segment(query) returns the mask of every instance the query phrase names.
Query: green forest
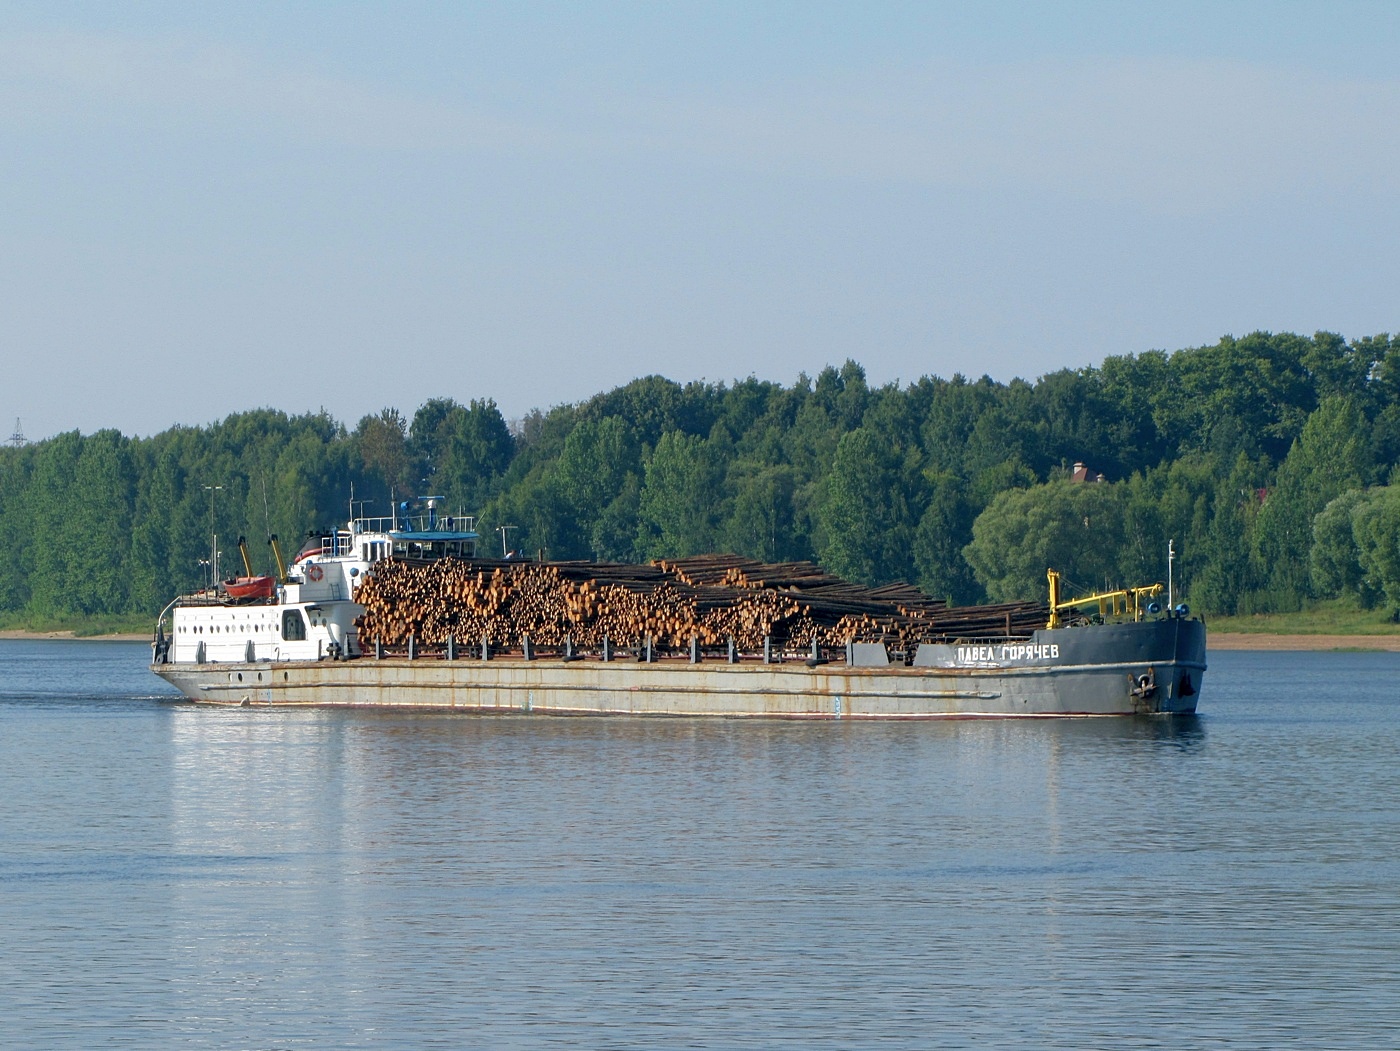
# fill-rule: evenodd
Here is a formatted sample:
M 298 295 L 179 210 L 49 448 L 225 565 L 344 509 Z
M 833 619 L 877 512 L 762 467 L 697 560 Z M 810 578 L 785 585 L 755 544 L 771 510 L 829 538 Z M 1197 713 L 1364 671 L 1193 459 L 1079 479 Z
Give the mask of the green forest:
M 325 414 L 296 416 L 260 408 L 202 427 L 175 427 L 149 438 L 77 431 L 0 452 L 0 613 L 15 619 L 155 615 L 174 594 L 203 584 L 212 533 L 220 534 L 224 574 L 238 563 L 234 541 L 248 535 L 258 571 L 270 570 L 269 533 L 291 548 L 306 532 L 345 522 L 352 498 L 369 515 L 389 515 L 391 500 L 431 494 L 477 518 L 485 554 L 509 547 L 546 558 L 633 561 L 724 550 L 768 561 L 812 559 L 841 576 L 872 584 L 904 579 L 956 603 L 1044 598 L 1047 566 L 1084 589 L 1164 580 L 1168 539 L 1175 540 L 1178 590 L 1196 610 L 1218 615 L 1295 611 L 1343 595 L 1370 609 L 1400 610 L 1400 338 L 1260 333 L 1196 348 L 1110 357 L 1097 367 L 1053 372 L 1034 381 L 926 377 L 905 385 L 872 386 L 853 360 L 794 382 L 677 383 L 656 375 L 509 423 L 484 391 L 431 400 L 409 415 L 391 407 L 350 428 Z M 1104 479 L 1074 481 L 1077 462 Z

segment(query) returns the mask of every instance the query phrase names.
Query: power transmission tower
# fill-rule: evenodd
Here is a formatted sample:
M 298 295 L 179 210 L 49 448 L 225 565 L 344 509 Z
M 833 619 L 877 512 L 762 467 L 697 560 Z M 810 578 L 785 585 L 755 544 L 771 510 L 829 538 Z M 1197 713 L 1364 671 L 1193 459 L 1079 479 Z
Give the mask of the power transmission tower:
M 20 419 L 17 417 L 14 431 L 7 441 L 10 445 L 17 448 L 27 444 L 27 440 L 22 431 Z

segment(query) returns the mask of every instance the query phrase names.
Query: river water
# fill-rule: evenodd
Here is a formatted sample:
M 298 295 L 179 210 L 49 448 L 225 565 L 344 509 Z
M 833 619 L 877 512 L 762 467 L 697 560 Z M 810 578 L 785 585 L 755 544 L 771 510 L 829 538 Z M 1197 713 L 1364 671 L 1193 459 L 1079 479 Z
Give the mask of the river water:
M 0 642 L 0 1046 L 20 1048 L 1268 1048 L 1394 1048 L 1400 1045 L 1400 654 L 1212 654 L 1198 718 L 877 724 L 549 718 L 192 709 L 147 672 L 145 645 L 99 642 Z

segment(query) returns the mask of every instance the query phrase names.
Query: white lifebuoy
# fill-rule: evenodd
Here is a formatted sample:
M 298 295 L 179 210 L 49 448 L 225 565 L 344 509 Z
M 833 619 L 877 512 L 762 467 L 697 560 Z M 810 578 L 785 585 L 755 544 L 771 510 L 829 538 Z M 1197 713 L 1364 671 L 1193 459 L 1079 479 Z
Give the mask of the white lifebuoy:
M 307 577 L 310 581 L 317 582 L 321 580 L 323 576 L 323 571 L 321 566 L 314 563 L 308 566 L 306 573 Z

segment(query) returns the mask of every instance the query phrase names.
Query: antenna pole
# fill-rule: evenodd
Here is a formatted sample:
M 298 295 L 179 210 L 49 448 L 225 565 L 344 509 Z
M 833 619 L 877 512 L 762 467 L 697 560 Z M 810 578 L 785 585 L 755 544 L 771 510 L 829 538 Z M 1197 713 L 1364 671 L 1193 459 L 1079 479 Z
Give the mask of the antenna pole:
M 1174 552 L 1174 539 L 1169 539 L 1168 558 L 1168 610 L 1174 610 L 1175 606 L 1174 599 L 1173 574 Z
M 502 525 L 497 528 L 502 537 L 502 558 L 508 557 L 508 543 L 507 539 L 509 531 L 519 528 L 512 525 Z

